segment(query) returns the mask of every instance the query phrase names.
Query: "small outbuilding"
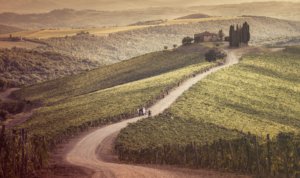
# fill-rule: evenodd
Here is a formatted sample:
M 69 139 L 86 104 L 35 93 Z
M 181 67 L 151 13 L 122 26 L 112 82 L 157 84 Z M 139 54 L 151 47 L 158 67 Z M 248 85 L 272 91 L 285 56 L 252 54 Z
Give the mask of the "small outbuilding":
M 219 38 L 218 34 L 214 33 L 211 33 L 207 31 L 205 31 L 205 32 L 197 34 L 194 35 L 194 41 L 195 43 L 208 42 L 215 42 L 219 40 Z

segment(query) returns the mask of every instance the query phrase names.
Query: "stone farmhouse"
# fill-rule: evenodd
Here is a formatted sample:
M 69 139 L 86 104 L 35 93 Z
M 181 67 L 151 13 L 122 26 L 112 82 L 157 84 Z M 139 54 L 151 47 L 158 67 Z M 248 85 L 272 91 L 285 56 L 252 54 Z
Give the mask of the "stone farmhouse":
M 218 34 L 214 33 L 211 33 L 207 31 L 205 31 L 205 32 L 197 34 L 194 35 L 194 41 L 195 43 L 208 42 L 214 42 L 219 41 L 219 37 Z

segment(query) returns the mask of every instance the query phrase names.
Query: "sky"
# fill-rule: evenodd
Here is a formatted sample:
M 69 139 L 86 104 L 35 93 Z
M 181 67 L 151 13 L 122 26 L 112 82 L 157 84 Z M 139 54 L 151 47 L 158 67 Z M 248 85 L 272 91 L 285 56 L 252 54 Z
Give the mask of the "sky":
M 79 10 L 82 9 L 105 10 L 123 10 L 140 8 L 157 7 L 175 7 L 203 5 L 229 4 L 237 3 L 265 1 L 270 1 L 268 0 L 0 0 L 0 12 L 7 12 L 30 13 L 36 13 L 50 11 L 54 9 L 70 8 Z M 285 1 L 300 2 L 300 0 L 277 0 L 280 1 Z

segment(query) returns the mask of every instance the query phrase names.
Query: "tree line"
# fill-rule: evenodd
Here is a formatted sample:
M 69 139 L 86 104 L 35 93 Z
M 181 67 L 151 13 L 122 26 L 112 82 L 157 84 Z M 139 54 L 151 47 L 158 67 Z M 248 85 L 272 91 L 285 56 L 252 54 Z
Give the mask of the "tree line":
M 241 28 L 238 24 L 235 29 L 234 25 L 232 25 L 230 26 L 229 35 L 229 39 L 230 47 L 239 47 L 243 44 L 249 45 L 248 44 L 250 40 L 250 27 L 248 23 L 246 21 Z

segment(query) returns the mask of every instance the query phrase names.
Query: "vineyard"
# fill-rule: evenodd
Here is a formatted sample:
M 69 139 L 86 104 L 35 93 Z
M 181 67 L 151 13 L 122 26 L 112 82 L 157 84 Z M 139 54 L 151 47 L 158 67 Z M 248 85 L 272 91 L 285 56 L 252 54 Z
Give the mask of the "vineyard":
M 18 98 L 25 98 L 32 101 L 41 101 L 45 103 L 53 103 L 70 97 L 77 96 L 104 89 L 130 82 L 154 76 L 177 69 L 187 66 L 204 62 L 204 54 L 207 48 L 196 44 L 184 48 L 180 47 L 171 51 L 164 51 L 151 53 L 140 56 L 129 60 L 106 66 L 77 75 L 68 77 L 39 84 L 28 87 L 21 90 L 16 94 Z
M 150 68 L 139 70 L 133 67 L 127 71 L 119 66 L 108 66 L 106 71 L 104 67 L 98 71 L 103 71 L 102 75 L 115 72 L 118 77 L 114 84 L 108 83 L 105 77 L 96 82 L 92 85 L 105 88 L 90 88 L 84 89 L 83 85 L 76 91 L 77 93 L 59 98 L 53 103 L 48 102 L 48 97 L 44 102 L 48 104 L 36 110 L 32 118 L 12 131 L 3 132 L 0 138 L 3 142 L 0 146 L 0 158 L 7 161 L 0 164 L 1 176 L 8 177 L 17 177 L 26 174 L 27 176 L 33 174 L 35 170 L 40 168 L 46 164 L 48 159 L 47 155 L 56 145 L 73 136 L 91 127 L 95 127 L 115 122 L 133 117 L 137 115 L 137 109 L 144 106 L 148 107 L 158 100 L 162 98 L 173 88 L 183 81 L 197 73 L 201 73 L 215 66 L 220 65 L 218 62 L 214 63 L 209 63 L 204 61 L 202 53 L 196 52 L 179 57 L 179 54 L 184 55 L 178 52 L 165 51 L 157 53 L 166 56 L 159 58 L 154 54 L 145 55 L 145 60 L 143 57 L 134 59 L 127 62 L 122 63 L 129 68 L 135 62 L 139 68 L 146 65 Z M 67 80 L 72 77 L 69 78 L 47 82 L 36 86 L 39 87 L 48 87 L 55 83 L 59 89 L 61 80 Z M 162 64 L 174 59 L 174 64 L 167 67 L 162 67 L 157 64 L 153 64 L 153 56 Z M 118 85 L 118 82 L 126 82 L 126 79 L 138 74 L 143 76 L 136 77 L 136 81 L 129 83 Z M 73 81 L 80 83 L 83 79 L 90 78 L 92 75 L 86 74 L 85 78 Z M 19 166 L 24 164 L 25 160 L 27 167 L 21 168 Z M 154 75 L 149 78 L 138 80 L 150 75 Z M 18 134 L 22 132 L 26 132 L 25 136 Z M 146 70 L 145 77 L 141 74 Z M 97 70 L 86 72 L 93 73 Z M 24 145 L 20 146 L 21 140 Z M 91 82 L 94 80 L 89 80 L 87 82 Z M 123 78 L 126 73 L 127 77 Z M 38 94 L 33 92 L 32 94 Z
M 116 148 L 120 159 L 128 162 L 141 163 L 172 164 L 196 168 L 201 167 L 258 175 L 262 177 L 271 176 L 276 177 L 297 177 L 299 168 L 299 138 L 298 133 L 300 125 L 299 119 L 300 115 L 300 74 L 299 70 L 300 64 L 300 58 L 299 47 L 289 47 L 284 52 L 268 53 L 261 55 L 248 55 L 243 58 L 240 64 L 213 74 L 201 81 L 180 97 L 176 103 L 162 115 L 133 124 L 121 131 L 116 142 Z

